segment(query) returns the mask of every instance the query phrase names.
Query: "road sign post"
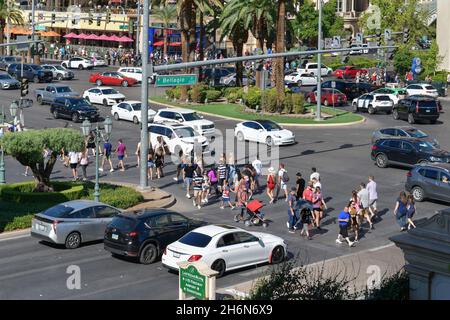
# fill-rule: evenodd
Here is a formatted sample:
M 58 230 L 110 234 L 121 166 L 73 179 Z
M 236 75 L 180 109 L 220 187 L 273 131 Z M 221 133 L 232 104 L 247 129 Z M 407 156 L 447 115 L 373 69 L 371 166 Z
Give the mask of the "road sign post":
M 194 74 L 181 74 L 177 75 L 159 75 L 156 77 L 156 81 L 155 83 L 156 87 L 175 86 L 180 85 L 184 85 L 188 86 L 197 84 L 198 82 L 198 76 Z
M 203 262 L 199 261 L 194 262 L 182 262 L 178 263 L 179 267 L 179 300 L 185 300 L 187 295 L 203 300 L 215 300 L 215 289 L 216 291 L 215 279 L 218 272 L 213 270 Z

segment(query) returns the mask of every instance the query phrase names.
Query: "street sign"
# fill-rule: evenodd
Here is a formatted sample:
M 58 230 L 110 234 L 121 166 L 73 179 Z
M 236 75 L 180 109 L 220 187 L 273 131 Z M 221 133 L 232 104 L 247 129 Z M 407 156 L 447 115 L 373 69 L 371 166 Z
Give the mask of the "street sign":
M 363 33 L 356 33 L 355 39 L 355 43 L 359 45 L 363 44 Z
M 183 85 L 193 85 L 197 84 L 198 80 L 198 76 L 194 74 L 180 74 L 178 75 L 158 75 L 156 79 L 156 84 L 155 82 L 156 87 L 172 86 Z
M 324 42 L 325 42 L 324 48 L 327 49 L 331 49 L 332 47 L 333 39 L 331 38 L 325 38 Z
M 35 31 L 45 31 L 46 29 L 46 27 L 42 25 L 36 25 L 35 27 Z
M 187 294 L 195 297 L 199 299 L 205 299 L 207 295 L 206 286 L 207 276 L 203 275 L 199 272 L 195 266 L 190 265 L 186 268 L 181 268 L 181 266 L 179 270 L 180 276 L 179 280 L 180 290 Z
M 385 29 L 384 34 L 385 42 L 386 42 L 390 40 L 391 40 L 391 35 L 392 33 L 390 29 Z
M 341 48 L 341 40 L 340 36 L 333 36 L 333 38 L 332 42 L 333 48 Z
M 126 29 L 127 31 L 129 27 L 127 26 L 129 25 L 121 25 L 120 24 L 119 29 L 124 30 Z

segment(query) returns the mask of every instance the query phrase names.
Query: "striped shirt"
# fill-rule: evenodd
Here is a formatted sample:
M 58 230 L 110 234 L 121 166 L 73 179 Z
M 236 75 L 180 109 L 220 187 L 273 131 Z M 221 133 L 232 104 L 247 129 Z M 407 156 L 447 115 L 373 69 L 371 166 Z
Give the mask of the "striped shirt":
M 219 179 L 225 179 L 226 177 L 226 165 L 222 164 L 218 166 L 218 173 Z
M 196 190 L 202 190 L 202 185 L 204 180 L 202 176 L 200 175 L 195 175 L 193 179 L 193 187 L 194 185 L 193 189 Z

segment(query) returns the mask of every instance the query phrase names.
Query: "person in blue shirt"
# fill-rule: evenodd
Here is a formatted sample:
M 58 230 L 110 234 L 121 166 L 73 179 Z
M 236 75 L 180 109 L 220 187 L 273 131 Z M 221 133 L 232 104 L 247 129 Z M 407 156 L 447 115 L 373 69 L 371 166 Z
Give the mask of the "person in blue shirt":
M 400 231 L 405 231 L 406 229 L 406 222 L 407 210 L 408 212 L 407 206 L 408 202 L 406 194 L 403 190 L 399 196 L 397 200 L 395 208 L 393 212 L 400 227 Z
M 289 234 L 290 233 L 295 233 L 295 231 L 294 226 L 295 226 L 298 219 L 298 217 L 297 212 L 295 208 L 296 196 L 296 189 L 297 188 L 293 187 L 287 197 L 288 207 L 287 214 L 288 212 L 288 218 L 287 225 Z
M 103 172 L 104 170 L 104 165 L 107 160 L 110 166 L 110 172 L 112 172 L 114 171 L 112 161 L 111 162 L 112 144 L 108 141 L 110 140 L 106 140 L 103 146 L 103 154 L 104 156 L 102 161 L 101 166 L 99 169 L 99 171 Z
M 339 227 L 339 232 L 338 237 L 335 242 L 340 244 L 343 243 L 343 240 L 347 241 L 348 244 L 351 248 L 354 244 L 354 242 L 350 241 L 348 234 L 348 228 L 350 224 L 351 218 L 350 212 L 349 209 L 349 205 L 347 205 L 344 209 L 344 210 L 340 212 L 338 217 Z

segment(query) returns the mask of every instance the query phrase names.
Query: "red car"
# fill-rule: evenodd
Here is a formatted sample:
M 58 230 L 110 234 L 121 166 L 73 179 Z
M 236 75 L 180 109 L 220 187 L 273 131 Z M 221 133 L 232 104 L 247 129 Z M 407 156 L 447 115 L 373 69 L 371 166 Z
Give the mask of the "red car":
M 105 85 L 126 87 L 135 85 L 138 81 L 136 79 L 127 77 L 122 74 L 118 72 L 105 72 L 101 73 L 91 74 L 90 79 L 89 77 L 89 82 L 96 83 L 98 87 L 99 86 Z
M 333 105 L 333 101 L 334 101 L 334 105 L 343 105 L 347 103 L 347 98 L 345 94 L 344 94 L 340 91 L 336 89 L 322 89 L 321 94 L 321 104 L 322 104 L 326 106 L 331 105 Z M 316 91 L 318 90 L 315 90 L 306 94 L 306 101 L 309 103 L 315 103 L 317 102 L 316 97 Z
M 334 75 L 335 77 L 343 79 L 347 79 L 356 78 L 356 76 L 358 72 L 362 75 L 367 73 L 368 71 L 367 69 L 357 68 L 353 66 L 343 66 L 345 67 L 340 67 L 335 70 Z

